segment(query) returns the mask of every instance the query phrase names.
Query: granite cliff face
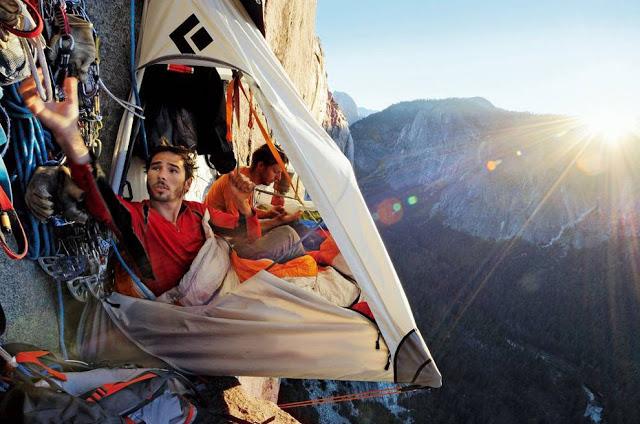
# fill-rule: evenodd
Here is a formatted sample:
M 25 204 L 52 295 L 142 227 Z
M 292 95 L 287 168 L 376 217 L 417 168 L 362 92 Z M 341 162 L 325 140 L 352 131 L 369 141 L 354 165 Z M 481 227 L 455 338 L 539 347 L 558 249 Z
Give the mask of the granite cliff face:
M 354 124 L 360 118 L 358 112 L 358 107 L 356 103 L 353 98 L 346 93 L 338 91 L 334 91 L 332 94 L 335 100 L 343 111 L 346 118 L 350 125 Z
M 359 107 L 353 98 L 349 94 L 344 92 L 335 91 L 332 93 L 335 100 L 338 104 L 344 113 L 344 114 L 350 125 L 352 125 L 358 121 L 378 111 L 370 109 L 363 107 Z
M 634 231 L 625 224 L 637 216 L 638 204 L 633 195 L 638 179 L 633 170 L 624 165 L 624 155 L 638 154 L 637 139 L 624 142 L 626 153 L 587 133 L 584 127 L 568 117 L 512 112 L 497 108 L 483 98 L 464 99 L 422 100 L 397 104 L 381 112 L 359 121 L 350 128 L 356 143 L 355 161 L 359 181 L 373 203 L 384 199 L 375 192 L 415 193 L 424 196 L 436 196 L 428 211 L 429 216 L 441 215 L 448 226 L 488 239 L 499 240 L 521 237 L 543 247 L 562 241 L 578 247 L 594 245 L 605 240 L 622 226 L 625 233 Z
M 340 107 L 331 93 L 329 91 L 327 101 L 327 110 L 322 125 L 342 151 L 353 165 L 354 160 L 354 150 L 353 139 L 350 132 L 348 121 Z
M 351 160 L 353 156 L 348 125 L 345 119 L 339 118 L 339 107 L 330 99 L 324 56 L 315 28 L 316 0 L 270 0 L 264 4 L 263 14 L 265 25 L 265 39 L 285 70 L 314 119 L 324 127 Z M 238 156 L 243 163 L 247 162 L 251 152 L 264 142 L 257 125 L 251 131 L 242 123 L 236 133 Z M 248 103 L 241 98 L 241 116 L 247 117 L 249 113 Z
M 327 97 L 327 79 L 324 56 L 315 29 L 316 10 L 317 4 L 316 0 L 271 0 L 265 3 L 264 17 L 265 21 L 266 40 L 281 63 L 317 122 L 322 122 L 326 111 Z

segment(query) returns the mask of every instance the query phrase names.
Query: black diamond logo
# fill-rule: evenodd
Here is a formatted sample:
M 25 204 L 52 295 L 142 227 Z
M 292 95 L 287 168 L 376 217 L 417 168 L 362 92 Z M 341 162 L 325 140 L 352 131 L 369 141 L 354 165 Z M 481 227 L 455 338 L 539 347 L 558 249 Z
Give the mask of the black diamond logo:
M 201 23 L 195 15 L 196 14 L 191 14 L 188 18 L 173 31 L 169 36 L 181 53 L 186 54 L 195 54 L 195 52 L 185 37 L 190 32 Z M 191 40 L 199 51 L 204 49 L 213 42 L 213 39 L 204 27 L 200 27 L 190 38 Z

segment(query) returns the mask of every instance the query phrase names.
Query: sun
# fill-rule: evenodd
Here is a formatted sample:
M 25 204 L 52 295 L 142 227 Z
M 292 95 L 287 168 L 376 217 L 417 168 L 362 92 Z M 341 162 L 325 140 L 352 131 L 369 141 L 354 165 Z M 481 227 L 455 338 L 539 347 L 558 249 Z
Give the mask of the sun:
M 591 137 L 599 137 L 609 144 L 616 144 L 621 140 L 627 136 L 640 133 L 640 115 L 624 110 L 608 109 L 604 109 L 599 111 L 583 115 L 580 120 Z

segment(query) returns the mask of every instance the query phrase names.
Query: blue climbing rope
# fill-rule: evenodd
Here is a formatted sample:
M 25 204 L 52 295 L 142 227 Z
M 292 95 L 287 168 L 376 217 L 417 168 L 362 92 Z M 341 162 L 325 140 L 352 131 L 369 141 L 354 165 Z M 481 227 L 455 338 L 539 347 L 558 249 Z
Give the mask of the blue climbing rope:
M 114 240 L 110 238 L 110 243 L 116 256 L 124 270 L 128 273 L 132 280 L 145 297 L 150 300 L 154 300 L 157 298 L 136 275 L 126 263 L 120 253 Z
M 17 88 L 17 84 L 6 87 L 2 101 L 6 108 L 7 113 L 12 123 L 10 134 L 10 145 L 15 163 L 15 173 L 11 178 L 14 183 L 17 179 L 18 187 L 25 194 L 27 186 L 35 170 L 39 166 L 45 165 L 48 161 L 48 151 L 52 150 L 51 135 L 45 131 L 38 120 L 24 104 Z M 41 256 L 50 256 L 54 254 L 53 241 L 53 232 L 50 225 L 38 221 L 32 214 L 28 212 L 28 219 L 25 226 L 29 234 L 29 249 L 27 257 L 34 260 Z
M 65 360 L 69 359 L 66 347 L 65 338 L 65 328 L 64 317 L 65 313 L 63 297 L 62 285 L 62 281 L 57 280 L 56 283 L 57 296 L 58 304 L 58 313 L 59 335 L 59 341 L 62 355 Z

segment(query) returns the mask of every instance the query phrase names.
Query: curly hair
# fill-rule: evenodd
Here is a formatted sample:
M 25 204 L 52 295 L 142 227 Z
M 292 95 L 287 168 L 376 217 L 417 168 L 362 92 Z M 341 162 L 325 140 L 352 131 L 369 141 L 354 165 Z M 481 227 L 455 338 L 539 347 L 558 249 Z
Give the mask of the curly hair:
M 252 155 L 250 168 L 254 170 L 258 163 L 262 163 L 266 166 L 270 166 L 276 164 L 277 162 L 270 149 L 268 145 L 264 144 L 254 151 Z M 289 161 L 287 155 L 282 151 L 280 147 L 276 146 L 276 150 L 277 150 L 282 160 L 287 165 Z
M 176 146 L 163 144 L 153 147 L 145 164 L 145 170 L 148 171 L 153 159 L 158 153 L 169 152 L 174 154 L 180 156 L 183 161 L 185 172 L 185 180 L 187 180 L 193 176 L 197 167 L 197 151 L 181 146 Z

